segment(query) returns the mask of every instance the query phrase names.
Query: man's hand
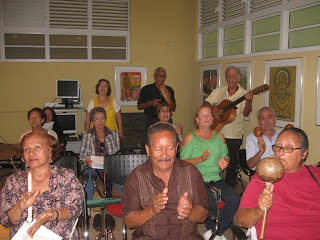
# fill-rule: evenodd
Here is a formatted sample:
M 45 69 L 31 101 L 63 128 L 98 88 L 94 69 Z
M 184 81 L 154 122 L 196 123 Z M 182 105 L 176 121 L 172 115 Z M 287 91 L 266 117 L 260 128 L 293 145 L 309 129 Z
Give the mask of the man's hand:
M 168 190 L 167 186 L 163 191 L 154 197 L 153 202 L 153 210 L 155 214 L 156 214 L 160 213 L 162 209 L 164 209 L 168 201 L 168 195 L 167 197 Z
M 258 141 L 259 152 L 260 151 L 262 153 L 264 153 L 266 149 L 266 145 L 264 141 L 263 137 L 257 137 Z
M 158 106 L 161 102 L 161 100 L 159 99 L 155 99 L 151 100 L 151 105 L 154 106 Z
M 225 170 L 228 166 L 229 164 L 229 160 L 224 157 L 223 157 L 221 158 L 220 158 L 218 162 L 218 166 L 220 167 L 221 171 Z
M 178 203 L 177 211 L 178 213 L 178 219 L 182 220 L 187 219 L 191 211 L 192 207 L 192 205 L 188 198 L 188 192 L 185 192 L 181 197 Z
M 251 102 L 253 98 L 253 95 L 251 91 L 249 91 L 246 95 L 245 93 L 245 97 L 246 101 Z
M 221 115 L 221 111 L 218 106 L 211 106 L 212 114 L 213 114 L 213 118 L 214 120 L 219 119 Z
M 56 211 L 51 209 L 49 209 L 45 211 L 36 221 L 28 230 L 27 232 L 30 236 L 32 238 L 37 230 L 41 227 L 40 226 L 49 221 L 52 221 L 56 219 L 57 215 Z

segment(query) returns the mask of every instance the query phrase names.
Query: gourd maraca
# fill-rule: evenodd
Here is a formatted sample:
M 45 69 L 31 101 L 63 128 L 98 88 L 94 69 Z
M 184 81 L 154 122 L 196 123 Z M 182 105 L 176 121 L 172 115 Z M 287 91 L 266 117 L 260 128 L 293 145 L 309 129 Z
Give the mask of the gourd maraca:
M 255 127 L 253 131 L 254 135 L 258 138 L 258 137 L 262 137 L 263 133 L 262 129 L 260 128 L 262 127 Z M 263 146 L 262 146 L 264 150 L 266 149 L 266 145 L 264 143 Z
M 284 168 L 282 164 L 278 159 L 269 157 L 271 158 L 265 158 L 259 161 L 256 166 L 256 172 L 259 178 L 265 182 L 267 190 L 268 189 L 269 189 L 272 183 L 279 181 L 283 177 L 284 173 Z M 265 209 L 264 211 L 263 220 L 262 224 L 261 229 L 260 239 L 263 239 L 265 231 L 267 215 L 267 210 Z
M 287 124 L 285 127 L 285 129 L 290 128 L 294 128 L 294 125 L 290 124 Z
M 263 134 L 261 127 L 255 127 L 253 132 L 256 137 L 261 137 Z
M 162 95 L 167 103 L 168 103 L 169 106 L 172 111 L 174 110 L 174 106 L 173 102 L 172 102 L 170 97 L 168 97 L 166 93 L 167 91 L 167 89 L 164 84 L 162 84 L 159 86 L 160 92 L 161 90 Z

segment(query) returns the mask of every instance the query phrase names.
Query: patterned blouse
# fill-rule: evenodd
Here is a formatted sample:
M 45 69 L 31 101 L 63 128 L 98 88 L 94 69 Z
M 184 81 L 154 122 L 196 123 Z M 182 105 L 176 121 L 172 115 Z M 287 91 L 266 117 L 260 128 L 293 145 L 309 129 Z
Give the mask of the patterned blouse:
M 61 168 L 53 165 L 51 171 L 49 182 L 49 190 L 38 195 L 33 205 L 33 218 L 37 219 L 48 209 L 60 209 L 65 208 L 69 210 L 70 214 L 70 219 L 66 221 L 60 221 L 56 220 L 45 223 L 44 226 L 61 236 L 65 240 L 70 236 L 76 220 L 80 215 L 83 207 L 84 195 L 83 187 L 80 183 L 71 169 Z M 22 195 L 28 191 L 28 171 L 18 171 L 8 177 L 0 195 L 0 223 L 5 227 L 11 227 L 10 239 L 16 234 L 27 218 L 27 208 L 22 212 L 22 216 L 20 220 L 17 224 L 12 224 L 8 215 L 8 211 L 18 202 Z M 71 239 L 78 239 L 78 234 L 75 230 Z

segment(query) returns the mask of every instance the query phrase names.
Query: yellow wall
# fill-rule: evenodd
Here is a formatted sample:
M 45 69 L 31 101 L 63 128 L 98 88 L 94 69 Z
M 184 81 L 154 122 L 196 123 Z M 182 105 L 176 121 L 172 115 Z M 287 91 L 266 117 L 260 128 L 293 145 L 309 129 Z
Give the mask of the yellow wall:
M 318 145 L 320 130 L 320 126 L 315 125 L 316 96 L 317 78 L 317 59 L 320 55 L 320 51 L 315 51 L 313 52 L 308 52 L 287 54 L 267 56 L 262 56 L 246 58 L 239 58 L 214 61 L 210 61 L 197 63 L 197 68 L 195 72 L 200 72 L 200 66 L 214 64 L 221 64 L 221 81 L 224 86 L 225 84 L 224 72 L 228 63 L 243 62 L 251 61 L 252 77 L 252 89 L 261 85 L 264 84 L 265 78 L 265 61 L 268 60 L 284 59 L 289 58 L 302 58 L 302 73 L 303 77 L 302 94 L 301 124 L 301 128 L 308 134 L 310 148 L 307 163 L 315 163 L 319 161 L 318 156 L 320 152 Z M 264 95 L 254 96 L 252 113 L 250 115 L 250 121 L 244 121 L 244 128 L 245 134 L 243 147 L 245 147 L 245 139 L 247 135 L 249 135 L 257 124 L 256 112 L 264 106 Z M 200 92 L 198 91 L 194 99 L 200 99 Z M 199 85 L 197 81 L 193 83 L 194 88 Z
M 175 90 L 177 105 L 177 110 L 174 114 L 174 122 L 183 124 L 185 134 L 193 129 L 192 118 L 195 109 L 200 103 L 200 66 L 221 63 L 222 74 L 228 63 L 250 61 L 252 62 L 252 88 L 264 84 L 264 68 L 266 60 L 302 57 L 303 61 L 303 76 L 301 126 L 308 134 L 310 142 L 310 148 L 309 163 L 317 162 L 320 150 L 317 146 L 320 128 L 315 125 L 316 91 L 317 63 L 317 57 L 320 56 L 320 51 L 280 55 L 240 58 L 216 61 L 196 62 L 197 16 L 197 0 L 132 0 L 131 5 L 131 22 L 130 49 L 131 61 L 125 64 L 107 63 L 52 63 L 4 62 L 0 63 L 0 135 L 11 143 L 17 142 L 20 134 L 29 129 L 27 118 L 27 111 L 36 106 L 43 107 L 43 103 L 52 101 L 55 97 L 55 89 L 56 79 L 79 79 L 82 89 L 82 100 L 86 108 L 89 100 L 95 96 L 94 87 L 99 78 L 106 78 L 110 80 L 114 97 L 115 93 L 114 70 L 116 65 L 135 66 L 147 66 L 147 84 L 154 82 L 152 76 L 155 68 L 159 66 L 166 68 L 168 77 L 165 83 Z M 264 96 L 254 96 L 253 111 L 250 121 L 244 123 L 245 137 L 257 126 L 255 112 L 264 105 Z M 137 107 L 123 107 L 122 112 L 137 112 Z M 168 42 L 172 43 L 170 48 Z
M 193 105 L 191 96 L 192 88 L 190 84 L 185 83 L 192 83 L 192 69 L 194 65 L 195 33 L 196 25 L 195 16 L 196 0 L 133 0 L 131 4 L 131 23 L 130 48 L 131 62 L 122 64 L 116 63 L 88 63 L 66 62 L 62 63 L 0 62 L 0 135 L 11 143 L 17 142 L 21 134 L 29 129 L 27 118 L 27 111 L 34 107 L 43 107 L 44 102 L 50 102 L 55 98 L 56 90 L 56 79 L 79 79 L 82 90 L 82 99 L 85 109 L 89 100 L 95 96 L 94 86 L 100 78 L 106 78 L 111 81 L 112 89 L 112 96 L 115 96 L 115 86 L 114 73 L 116 65 L 135 66 L 147 66 L 147 85 L 153 82 L 153 72 L 156 67 L 161 66 L 167 70 L 167 76 L 166 84 L 172 87 L 175 91 L 178 109 L 174 115 L 174 121 L 183 125 L 188 129 L 188 117 L 192 112 L 188 106 Z M 138 112 L 137 107 L 123 107 L 122 112 Z M 172 43 L 170 48 L 168 42 Z

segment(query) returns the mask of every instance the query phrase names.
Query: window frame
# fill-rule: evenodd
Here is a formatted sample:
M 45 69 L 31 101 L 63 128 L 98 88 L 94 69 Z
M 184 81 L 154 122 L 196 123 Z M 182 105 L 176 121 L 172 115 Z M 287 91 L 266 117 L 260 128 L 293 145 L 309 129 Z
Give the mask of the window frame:
M 223 0 L 214 0 L 219 2 L 218 10 L 219 14 L 218 21 L 217 23 L 202 27 L 200 25 L 201 10 L 200 8 L 202 0 L 198 0 L 198 43 L 197 47 L 198 51 L 197 57 L 199 62 L 213 60 L 238 58 L 245 57 L 291 53 L 320 50 L 320 46 L 311 46 L 295 48 L 288 48 L 289 41 L 289 12 L 313 6 L 319 5 L 319 0 L 306 0 L 302 1 L 296 0 L 282 0 L 281 4 L 267 8 L 262 11 L 250 12 L 250 4 L 251 0 L 246 0 L 246 13 L 242 16 L 237 17 L 224 21 L 222 20 L 221 13 L 221 7 Z M 252 32 L 252 22 L 275 15 L 280 15 L 280 43 L 279 50 L 264 51 L 258 52 L 251 52 Z M 224 38 L 223 33 L 225 28 L 240 24 L 241 23 L 245 24 L 244 50 L 244 54 L 233 55 L 223 56 Z M 217 57 L 203 58 L 202 53 L 203 46 L 202 39 L 202 34 L 209 33 L 213 31 L 218 31 L 218 42 Z
M 6 27 L 4 24 L 4 0 L 0 0 L 0 62 L 117 62 L 130 62 L 130 0 L 118 0 L 120 1 L 128 3 L 128 30 L 102 30 L 92 29 L 92 10 L 93 0 L 88 0 L 88 27 L 84 29 L 56 28 L 49 28 L 49 0 L 43 0 L 45 3 L 45 27 L 38 28 L 34 27 Z M 11 45 L 5 45 L 5 34 L 43 34 L 45 38 L 45 58 L 41 59 L 5 59 L 5 48 Z M 126 47 L 101 47 L 107 49 L 126 49 L 125 59 L 92 59 L 93 49 L 100 48 L 92 45 L 92 36 L 106 36 L 125 37 Z M 58 46 L 50 45 L 49 41 L 50 35 L 83 35 L 87 36 L 87 46 Z M 83 48 L 87 49 L 87 59 L 50 59 L 50 48 L 58 48 Z M 25 45 L 12 45 L 12 47 L 21 47 Z M 26 45 L 30 48 L 34 46 Z

